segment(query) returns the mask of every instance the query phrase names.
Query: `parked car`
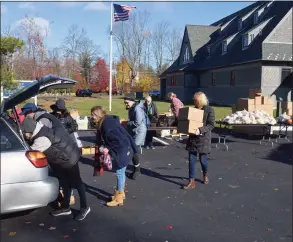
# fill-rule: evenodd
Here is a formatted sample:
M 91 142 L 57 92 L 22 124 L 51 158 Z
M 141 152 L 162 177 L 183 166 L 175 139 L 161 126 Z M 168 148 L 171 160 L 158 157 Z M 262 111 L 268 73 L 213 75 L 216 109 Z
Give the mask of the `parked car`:
M 158 90 L 153 90 L 149 92 L 149 95 L 152 97 L 160 97 L 160 91 Z
M 75 85 L 76 81 L 54 75 L 46 75 L 30 85 L 21 89 L 16 93 L 3 101 L 1 105 L 0 122 L 1 148 L 1 214 L 23 211 L 43 207 L 56 200 L 59 192 L 59 183 L 57 178 L 49 176 L 49 168 L 46 156 L 40 152 L 31 150 L 22 135 L 19 122 L 14 120 L 9 116 L 8 111 L 12 110 L 14 117 L 17 117 L 15 106 L 44 91 L 50 88 L 70 88 Z
M 92 91 L 91 91 L 88 89 L 78 89 L 76 92 L 76 96 L 79 97 L 91 97 L 92 95 Z

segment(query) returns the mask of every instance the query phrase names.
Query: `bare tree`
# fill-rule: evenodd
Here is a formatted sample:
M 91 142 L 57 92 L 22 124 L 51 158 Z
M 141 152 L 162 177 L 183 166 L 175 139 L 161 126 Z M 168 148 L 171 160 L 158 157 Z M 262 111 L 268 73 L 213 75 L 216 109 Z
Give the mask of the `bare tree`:
M 77 60 L 77 59 L 81 52 L 84 39 L 85 37 L 86 39 L 86 31 L 83 29 L 81 29 L 77 26 L 79 25 L 72 25 L 68 30 L 68 34 L 65 38 L 62 47 L 63 52 L 66 59 Z M 72 62 L 72 67 L 71 71 L 73 74 L 77 66 L 73 65 L 77 62 L 73 61 Z
M 62 62 L 61 53 L 61 49 L 56 47 L 49 50 L 48 51 L 48 63 L 49 65 L 57 75 L 61 75 L 61 68 Z
M 118 50 L 123 58 L 125 58 L 131 70 L 131 76 L 132 82 L 131 80 L 132 87 L 135 78 L 136 79 L 138 75 L 138 70 L 141 63 L 146 40 L 149 36 L 149 32 L 148 25 L 150 21 L 150 14 L 145 11 L 143 12 L 133 12 L 129 20 L 125 22 L 121 22 L 114 26 L 114 30 L 113 32 L 114 36 L 114 40 L 115 40 L 118 46 Z
M 170 64 L 174 62 L 178 57 L 180 52 L 180 49 L 182 41 L 182 34 L 180 30 L 181 29 L 174 28 L 168 33 L 167 37 L 166 46 L 168 50 L 169 56 L 168 61 Z
M 78 56 L 79 63 L 81 68 L 81 72 L 85 79 L 86 79 L 86 83 L 88 84 L 90 80 L 90 75 L 91 71 L 90 71 L 98 57 L 101 51 L 100 52 L 100 47 L 94 44 L 92 40 L 91 41 L 88 37 L 84 37 L 82 40 L 81 45 L 81 50 Z
M 160 22 L 156 25 L 154 30 L 152 34 L 152 50 L 154 57 L 154 58 L 156 65 L 156 69 L 157 75 L 160 75 L 162 73 L 164 65 L 164 57 L 166 54 L 166 42 L 168 35 L 168 33 L 169 23 L 168 23 L 164 21 Z

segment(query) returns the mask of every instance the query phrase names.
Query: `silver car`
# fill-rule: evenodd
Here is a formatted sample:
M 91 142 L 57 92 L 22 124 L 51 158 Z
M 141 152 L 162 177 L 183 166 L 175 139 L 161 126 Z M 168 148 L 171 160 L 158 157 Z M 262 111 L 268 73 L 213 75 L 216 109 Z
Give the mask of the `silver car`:
M 70 88 L 77 82 L 73 80 L 53 75 L 47 75 L 33 83 L 29 86 L 22 89 L 9 98 L 4 100 L 1 106 L 0 126 L 1 144 L 1 214 L 4 214 L 32 209 L 43 207 L 56 200 L 59 190 L 59 181 L 54 177 L 49 176 L 49 169 L 46 157 L 43 153 L 36 151 L 32 151 L 23 138 L 18 120 L 16 123 L 6 112 L 11 109 L 16 118 L 15 106 L 36 95 L 40 92 L 47 90 L 49 88 Z

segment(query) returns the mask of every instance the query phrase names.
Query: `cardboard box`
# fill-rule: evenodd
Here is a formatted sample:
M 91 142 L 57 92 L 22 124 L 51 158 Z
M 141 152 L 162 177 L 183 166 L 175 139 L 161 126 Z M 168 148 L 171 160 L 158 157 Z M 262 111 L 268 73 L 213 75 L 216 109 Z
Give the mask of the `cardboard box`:
M 256 95 L 256 93 L 261 93 L 261 89 L 257 88 L 253 88 L 255 89 L 250 89 L 249 91 L 249 95 L 247 96 L 251 99 L 254 99 Z
M 203 123 L 201 122 L 193 121 L 189 120 L 181 121 L 183 120 L 179 121 L 181 120 L 178 121 L 177 131 L 180 133 L 186 134 L 193 133 L 194 135 L 195 130 L 203 126 Z
M 246 110 L 249 112 L 250 112 L 256 109 L 255 105 L 249 105 Z
M 262 103 L 262 97 L 261 96 L 257 96 L 256 98 L 255 96 L 254 103 L 256 105 L 261 105 Z
M 232 112 L 233 113 L 237 112 L 237 108 L 236 104 L 234 104 L 231 106 Z
M 273 105 L 271 106 L 275 105 L 275 103 L 273 99 L 272 98 L 268 98 L 267 103 L 267 105 Z
M 292 109 L 292 102 L 288 101 L 285 101 L 281 103 L 281 107 L 284 109 Z
M 262 96 L 262 93 L 259 92 L 254 95 L 256 96 Z
M 202 110 L 190 107 L 186 107 L 184 108 L 180 108 L 179 111 L 178 120 L 190 120 L 199 122 L 203 122 L 203 119 L 204 111 Z
M 262 103 L 263 105 L 267 105 L 268 103 L 268 97 L 266 96 L 262 96 Z
M 273 114 L 274 110 L 272 105 L 263 105 L 262 104 L 263 108 L 262 110 L 269 114 L 269 115 L 273 116 Z
M 293 109 L 285 109 L 285 111 L 287 115 L 292 116 L 293 114 Z
M 261 105 L 255 105 L 255 110 L 264 110 L 263 107 L 263 105 L 259 104 Z
M 238 98 L 237 106 L 237 110 L 241 111 L 245 109 L 246 110 L 250 109 L 248 108 L 254 105 L 254 99 L 244 98 L 240 98 L 239 100 Z

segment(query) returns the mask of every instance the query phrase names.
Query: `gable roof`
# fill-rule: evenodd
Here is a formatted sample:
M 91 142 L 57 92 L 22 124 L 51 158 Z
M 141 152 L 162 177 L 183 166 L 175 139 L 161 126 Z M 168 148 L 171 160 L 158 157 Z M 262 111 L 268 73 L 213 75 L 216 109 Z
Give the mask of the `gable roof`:
M 286 52 L 289 59 L 290 57 L 289 48 L 290 46 L 279 43 L 277 48 L 275 45 L 269 44 L 264 45 L 263 42 L 266 38 L 289 11 L 292 11 L 293 2 L 286 2 L 276 1 L 268 7 L 266 13 L 261 16 L 260 22 L 257 26 L 253 24 L 253 14 L 258 11 L 266 7 L 271 2 L 256 2 L 247 7 L 217 21 L 209 26 L 186 25 L 186 28 L 188 32 L 190 43 L 194 57 L 193 62 L 188 64 L 188 65 L 184 70 L 189 71 L 211 69 L 219 67 L 266 59 L 270 53 L 276 53 L 278 49 L 282 50 L 282 57 L 281 61 Z M 242 36 L 247 33 L 253 30 L 264 21 L 268 21 L 261 31 L 261 35 L 257 35 L 250 45 L 246 50 L 242 50 Z M 232 42 L 228 46 L 228 50 L 226 54 L 222 55 L 222 47 L 220 43 L 231 36 L 234 36 Z M 162 75 L 182 69 L 179 62 L 175 61 Z M 243 24 L 243 28 L 238 32 L 238 20 L 242 18 L 247 17 Z M 211 56 L 207 57 L 207 46 L 211 46 L 213 50 Z M 222 33 L 220 27 L 226 25 Z M 291 51 L 291 61 L 292 59 L 292 49 Z

